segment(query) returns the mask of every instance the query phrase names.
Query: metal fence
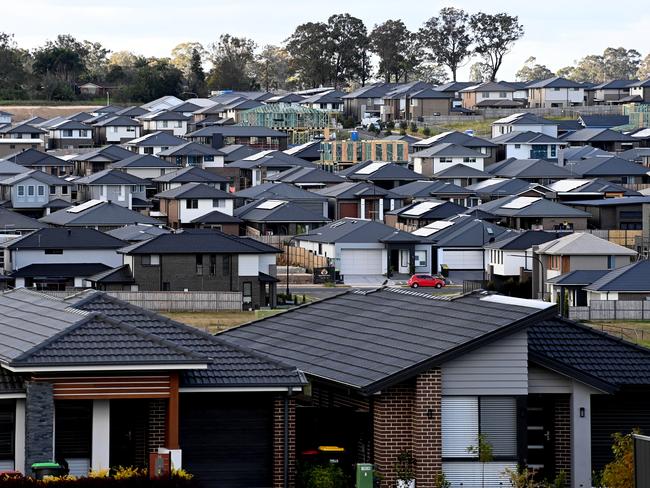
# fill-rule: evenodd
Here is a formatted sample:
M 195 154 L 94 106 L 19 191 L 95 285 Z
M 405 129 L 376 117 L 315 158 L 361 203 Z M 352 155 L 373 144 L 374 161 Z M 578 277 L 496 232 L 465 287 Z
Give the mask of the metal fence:
M 241 311 L 243 302 L 241 292 L 193 291 L 184 292 L 168 291 L 140 291 L 136 292 L 124 291 L 108 291 L 107 294 L 114 297 L 132 304 L 152 311 L 181 312 L 205 312 L 228 311 Z M 65 298 L 73 295 L 75 291 L 45 291 L 44 293 L 61 298 Z
M 580 321 L 585 320 L 593 321 L 632 320 L 650 320 L 650 300 L 592 300 L 589 306 L 569 307 L 569 318 Z

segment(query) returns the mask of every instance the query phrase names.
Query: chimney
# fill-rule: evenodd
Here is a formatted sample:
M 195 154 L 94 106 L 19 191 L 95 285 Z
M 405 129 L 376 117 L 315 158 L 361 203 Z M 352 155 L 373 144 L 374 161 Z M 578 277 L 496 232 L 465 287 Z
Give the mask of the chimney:
M 215 149 L 219 149 L 223 147 L 224 146 L 223 135 L 224 134 L 218 133 L 214 133 L 212 136 L 212 147 Z

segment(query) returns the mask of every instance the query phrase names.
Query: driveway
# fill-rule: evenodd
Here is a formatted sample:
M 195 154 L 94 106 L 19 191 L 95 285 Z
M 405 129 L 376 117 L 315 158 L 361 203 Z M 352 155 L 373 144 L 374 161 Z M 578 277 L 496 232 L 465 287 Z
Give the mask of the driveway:
M 382 275 L 344 275 L 344 281 L 345 285 L 353 287 L 378 287 L 383 285 L 388 279 Z

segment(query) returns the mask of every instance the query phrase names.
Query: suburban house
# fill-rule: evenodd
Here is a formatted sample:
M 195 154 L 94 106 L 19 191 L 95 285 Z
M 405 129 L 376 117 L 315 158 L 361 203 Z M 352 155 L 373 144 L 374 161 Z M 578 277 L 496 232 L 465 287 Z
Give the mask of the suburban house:
M 126 116 L 114 115 L 92 124 L 94 132 L 95 145 L 114 144 L 120 144 L 141 137 L 141 124 L 136 120 Z
M 185 139 L 176 136 L 162 131 L 159 131 L 150 133 L 138 138 L 133 139 L 125 143 L 125 146 L 132 151 L 139 154 L 146 154 L 157 155 L 162 151 L 166 150 L 172 147 L 178 146 L 188 143 Z
M 569 168 L 571 175 L 580 178 L 598 178 L 612 182 L 626 184 L 643 183 L 647 179 L 648 168 L 641 165 L 616 156 L 609 157 L 594 157 L 576 161 L 564 165 Z
M 516 178 L 492 178 L 468 186 L 467 189 L 477 196 L 480 202 L 486 202 L 507 196 L 543 197 L 547 195 L 550 191 L 547 187 Z
M 633 102 L 650 103 L 650 79 L 648 79 L 635 82 L 630 84 L 630 101 Z
M 496 150 L 497 146 L 491 141 L 456 131 L 449 131 L 418 141 L 412 144 L 414 150 L 414 154 L 422 150 L 439 144 L 448 143 L 463 146 L 467 148 L 476 150 L 484 155 L 486 164 L 496 161 Z
M 53 226 L 70 227 L 87 227 L 105 231 L 128 225 L 140 223 L 161 226 L 163 222 L 118 204 L 111 201 L 99 200 L 90 200 L 81 204 L 53 212 L 38 220 L 42 222 Z
M 587 212 L 591 215 L 588 221 L 590 228 L 605 230 L 639 230 L 643 229 L 643 215 L 644 209 L 650 210 L 650 196 L 637 195 L 639 196 L 625 196 L 610 198 L 604 198 L 572 201 L 566 202 L 566 204 Z
M 320 162 L 325 166 L 331 167 L 334 170 L 339 170 L 353 165 L 357 163 L 364 162 L 369 160 L 377 162 L 391 162 L 403 164 L 407 163 L 409 159 L 409 148 L 410 144 L 406 141 L 389 138 L 382 139 L 360 140 L 340 140 L 326 141 L 321 143 L 321 155 Z
M 639 80 L 618 79 L 609 81 L 595 85 L 586 89 L 585 90 L 587 105 L 601 105 L 625 103 L 629 101 L 630 95 L 630 86 Z
M 646 260 L 640 260 L 607 272 L 584 287 L 586 294 L 586 305 L 590 304 L 592 300 L 616 300 L 620 301 L 639 300 L 646 300 L 650 295 L 650 280 L 647 279 L 650 274 L 650 261 Z
M 558 138 L 558 121 L 549 120 L 528 112 L 514 114 L 497 120 L 492 123 L 492 136 L 493 138 L 508 134 L 512 132 L 533 132 L 547 135 L 553 138 Z
M 64 290 L 68 288 L 81 288 L 85 286 L 83 280 L 90 276 L 122 265 L 122 255 L 116 251 L 125 246 L 125 242 L 97 230 L 86 228 L 43 228 L 9 242 L 5 245 L 4 256 L 4 268 L 14 281 L 16 288 L 25 287 L 34 287 L 42 289 Z
M 454 95 L 447 92 L 439 91 L 434 88 L 429 87 L 410 93 L 408 97 L 409 103 L 409 111 L 408 109 L 409 120 L 416 121 L 423 121 L 427 118 L 449 115 L 452 113 Z
M 48 149 L 66 149 L 89 148 L 93 146 L 93 131 L 91 126 L 84 123 L 72 120 L 64 120 L 52 126 L 48 126 Z
M 515 229 L 546 230 L 582 230 L 587 229 L 587 221 L 590 216 L 587 212 L 549 200 L 541 196 L 520 196 L 514 195 L 495 199 L 477 206 L 472 209 L 480 211 L 499 218 L 499 222 L 504 226 Z
M 297 103 L 301 105 L 309 108 L 325 110 L 329 112 L 343 112 L 344 109 L 343 104 L 343 97 L 345 93 L 338 90 L 329 90 L 324 92 L 318 93 L 303 99 Z
M 531 280 L 533 257 L 532 247 L 558 238 L 561 234 L 554 232 L 528 230 L 523 232 L 511 233 L 508 237 L 485 244 L 487 278 L 499 288 L 510 281 L 522 284 Z
M 328 217 L 338 220 L 347 217 L 384 221 L 384 212 L 401 207 L 401 197 L 389 190 L 384 189 L 368 182 L 345 182 L 313 192 L 327 198 L 329 206 Z
M 243 222 L 240 218 L 228 215 L 217 210 L 213 211 L 196 218 L 192 222 L 193 226 L 196 228 L 210 229 L 217 230 L 229 235 L 239 236 L 241 233 L 241 226 Z
M 20 213 L 9 210 L 3 207 L 0 207 L 0 235 L 21 235 L 29 233 L 35 230 L 47 227 L 47 225 L 33 218 L 24 215 Z
M 149 184 L 148 180 L 143 179 L 125 172 L 115 169 L 108 169 L 74 180 L 74 182 L 77 187 L 78 200 L 82 202 L 90 200 L 97 200 L 110 201 L 118 205 L 131 209 L 140 208 L 138 209 L 146 208 L 151 206 L 146 197 L 146 189 Z
M 390 190 L 407 202 L 415 201 L 440 200 L 451 201 L 455 203 L 466 207 L 475 206 L 478 202 L 475 192 L 448 181 L 436 180 L 419 180 Z
M 133 244 L 120 250 L 124 257 L 124 263 L 130 266 L 134 279 L 140 291 L 234 291 L 242 293 L 244 307 L 249 310 L 267 306 L 275 306 L 277 280 L 274 276 L 277 255 L 281 250 L 249 238 L 228 235 L 214 230 L 202 229 L 186 229 L 177 233 L 159 235 L 149 240 Z
M 352 285 L 363 283 L 377 285 L 384 281 L 384 276 L 390 276 L 394 274 L 410 274 L 414 271 L 427 272 L 429 263 L 426 247 L 419 248 L 420 238 L 376 221 L 351 218 L 344 218 L 319 228 L 308 234 L 295 236 L 296 245 L 312 252 L 316 255 L 328 258 L 345 283 Z
M 563 471 L 571 488 L 592 485 L 592 471 L 599 471 L 611 458 L 612 432 L 629 432 L 636 425 L 647 427 L 641 393 L 648 390 L 649 352 L 645 349 L 558 316 L 552 304 L 479 292 L 451 299 L 440 299 L 421 293 L 391 288 L 373 291 L 357 290 L 226 331 L 217 336 L 239 347 L 251 347 L 264 357 L 297 367 L 309 379 L 312 395 L 296 400 L 296 462 L 305 459 L 302 453 L 324 444 L 344 447 L 342 467 L 368 461 L 381 475 L 380 488 L 396 487 L 398 455 L 403 451 L 413 454 L 416 486 L 429 486 L 442 472 L 452 487 L 471 486 L 507 486 L 503 472 L 520 464 L 536 465 L 540 477 L 551 480 Z M 482 464 L 477 453 L 467 451 L 481 434 L 492 447 L 494 460 Z
M 380 117 L 383 122 L 398 120 L 408 120 L 412 119 L 410 112 L 411 104 L 410 94 L 420 92 L 425 89 L 430 89 L 431 85 L 427 83 L 419 81 L 415 81 L 398 85 L 383 95 L 383 103 L 380 108 Z M 445 95 L 439 92 L 438 92 L 439 95 Z
M 167 172 L 162 175 L 152 179 L 153 182 L 158 185 L 160 191 L 164 191 L 177 188 L 187 183 L 203 183 L 225 191 L 229 189 L 229 180 L 226 178 L 210 171 L 205 170 L 199 167 L 193 166 L 189 166 L 171 172 Z
M 282 151 L 287 149 L 288 137 L 287 133 L 269 128 L 256 126 L 244 126 L 224 125 L 222 126 L 212 125 L 187 134 L 186 136 L 188 140 L 206 144 L 218 149 L 228 145 L 239 144 L 262 150 L 278 150 Z
M 262 150 L 241 144 L 231 144 L 233 145 L 223 146 L 218 149 L 218 154 L 216 154 L 212 163 L 204 161 L 204 168 L 213 167 L 222 168 L 229 163 L 245 158 L 261 151 Z
M 158 235 L 170 233 L 171 231 L 165 228 L 159 227 L 149 224 L 132 224 L 110 230 L 105 233 L 126 242 L 133 243 L 148 240 Z
M 325 217 L 328 217 L 328 198 L 315 192 L 306 190 L 298 186 L 292 184 L 281 182 L 268 182 L 235 193 L 236 201 L 236 208 L 262 199 L 290 201 L 301 206 L 307 210 L 318 213 Z
M 629 189 L 619 184 L 598 178 L 586 179 L 580 179 L 570 178 L 557 181 L 546 186 L 555 194 L 558 200 L 562 202 L 568 202 L 578 200 L 587 200 L 605 198 L 617 198 L 627 196 L 640 196 L 641 193 Z
M 16 151 L 37 150 L 44 149 L 45 143 L 40 139 L 24 139 L 4 138 L 0 138 L 0 157 L 7 158 L 16 153 Z
M 563 141 L 567 142 L 572 146 L 583 146 L 587 145 L 610 152 L 621 152 L 638 147 L 639 141 L 630 135 L 607 128 L 585 128 L 567 134 L 562 137 Z
M 297 166 L 271 176 L 267 176 L 266 181 L 271 182 L 281 182 L 291 184 L 306 189 L 318 189 L 340 183 L 344 181 L 343 177 L 337 174 L 314 167 L 299 167 Z
M 548 280 L 573 271 L 598 270 L 613 270 L 627 265 L 637 256 L 637 252 L 630 249 L 600 238 L 590 233 L 576 232 L 546 243 L 533 247 L 534 256 L 533 269 L 533 298 L 540 297 L 543 290 L 545 297 L 549 290 Z
M 77 175 L 86 176 L 105 170 L 112 164 L 126 158 L 133 156 L 133 153 L 119 145 L 112 144 L 100 148 L 91 150 L 70 156 L 68 160 L 75 165 L 75 171 Z
M 583 106 L 585 102 L 584 84 L 560 77 L 554 77 L 529 84 L 528 86 L 529 102 L 529 106 L 535 108 L 543 108 L 564 107 Z
M 497 159 L 511 158 L 526 159 L 545 159 L 554 160 L 558 158 L 559 151 L 562 147 L 567 145 L 567 142 L 545 134 L 531 131 L 516 131 L 495 137 L 490 141 L 499 146 L 497 153 Z
M 73 169 L 73 163 L 62 159 L 50 154 L 34 149 L 30 148 L 19 152 L 4 156 L 6 160 L 29 168 L 39 170 L 57 176 L 65 176 L 70 175 Z
M 352 181 L 364 181 L 389 190 L 398 186 L 421 179 L 421 175 L 411 170 L 404 166 L 389 162 L 377 162 L 370 160 L 358 163 L 337 173 L 340 176 Z
M 153 179 L 178 170 L 179 168 L 175 163 L 167 161 L 158 157 L 148 154 L 131 154 L 127 157 L 119 161 L 110 164 L 110 168 L 124 172 L 136 177 L 144 179 Z
M 445 271 L 453 281 L 461 282 L 467 279 L 483 279 L 485 267 L 485 258 L 484 245 L 506 237 L 513 231 L 480 219 L 472 215 L 465 213 L 443 220 L 434 222 L 411 232 L 422 239 L 422 243 L 429 245 L 431 258 L 428 263 L 427 272 L 436 274 Z
M 22 121 L 21 123 L 12 125 L 11 123 L 3 126 L 0 125 L 0 138 L 5 139 L 24 139 L 30 142 L 35 139 L 41 139 L 45 144 L 47 135 L 47 131 L 41 128 L 32 125 Z
M 411 155 L 414 171 L 421 176 L 430 177 L 454 166 L 463 165 L 476 170 L 483 171 L 485 164 L 486 156 L 477 150 L 453 143 L 440 143 L 419 151 Z
M 462 187 L 468 186 L 493 177 L 492 175 L 483 170 L 476 169 L 466 164 L 460 163 L 451 166 L 433 175 L 434 180 L 449 182 Z
M 273 199 L 259 199 L 234 209 L 234 216 L 240 219 L 246 226 L 247 235 L 269 235 L 292 236 L 298 234 L 302 234 L 319 227 L 330 221 L 319 209 L 309 209 L 297 202 Z
M 493 82 L 489 81 L 462 89 L 460 93 L 462 100 L 462 106 L 467 109 L 488 108 L 518 108 L 526 105 L 526 100 L 519 99 L 515 99 L 516 88 L 505 82 Z
M 386 212 L 384 216 L 384 220 L 386 224 L 402 230 L 411 231 L 437 221 L 449 218 L 466 212 L 467 208 L 450 201 L 436 200 L 431 200 L 416 202 L 398 209 Z
M 53 175 L 36 170 L 30 170 L 8 178 L 0 180 L 0 198 L 10 204 L 11 208 L 34 217 L 42 216 L 47 204 L 56 200 L 67 202 L 67 206 L 71 206 L 71 183 Z
M 169 189 L 155 195 L 160 203 L 160 215 L 166 218 L 169 225 L 175 229 L 189 224 L 200 217 L 216 210 L 227 215 L 233 215 L 233 209 L 234 195 L 204 183 L 193 182 Z
M 369 84 L 343 96 L 344 110 L 344 116 L 352 118 L 358 122 L 367 117 L 380 117 L 385 95 L 399 85 L 393 83 L 376 83 L 374 84 Z
M 12 441 L 3 465 L 27 474 L 32 463 L 45 459 L 65 460 L 74 476 L 86 476 L 91 469 L 96 472 L 115 466 L 149 466 L 149 453 L 164 448 L 173 452 L 174 468 L 184 468 L 206 486 L 282 486 L 282 480 L 293 477 L 293 461 L 285 469 L 284 452 L 292 452 L 294 423 L 281 421 L 285 413 L 293 418 L 294 394 L 306 386 L 304 375 L 295 369 L 264 358 L 244 347 L 232 346 L 219 338 L 94 290 L 63 299 L 59 299 L 22 288 L 0 295 L 0 313 L 5 319 L 2 324 L 2 337 L 6 344 L 13 338 L 1 358 L 3 425 Z
M 142 129 L 145 134 L 161 131 L 175 136 L 182 137 L 187 133 L 187 125 L 190 117 L 182 113 L 169 110 L 165 110 L 153 113 L 148 113 L 138 116 L 142 124 Z
M 500 162 L 488 166 L 484 170 L 493 177 L 506 178 L 516 178 L 534 183 L 538 183 L 544 185 L 548 185 L 554 182 L 570 178 L 572 174 L 569 168 L 559 166 L 552 162 L 545 159 L 533 159 L 511 157 Z
M 300 167 L 315 168 L 316 164 L 279 151 L 268 150 L 259 152 L 248 156 L 243 159 L 229 163 L 223 168 L 216 170 L 221 174 L 230 178 L 235 182 L 235 188 L 239 190 L 258 185 L 264 182 L 268 177 L 273 176 L 289 169 Z
M 194 142 L 186 142 L 188 143 L 170 147 L 169 149 L 161 151 L 157 154 L 158 157 L 174 163 L 179 167 L 190 166 L 198 166 L 203 168 L 207 166 L 212 166 L 214 162 L 215 156 L 219 154 L 219 150 L 212 147 Z

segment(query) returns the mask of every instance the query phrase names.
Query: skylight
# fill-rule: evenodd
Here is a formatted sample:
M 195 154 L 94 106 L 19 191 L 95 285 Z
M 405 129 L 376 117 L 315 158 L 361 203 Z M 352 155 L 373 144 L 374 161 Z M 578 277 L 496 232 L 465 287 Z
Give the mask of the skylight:
M 426 202 L 422 202 L 416 205 L 407 211 L 403 212 L 403 215 L 412 215 L 417 216 L 421 215 L 442 204 L 444 202 L 435 202 L 430 201 Z
M 267 210 L 273 209 L 287 202 L 280 200 L 267 200 L 256 207 L 256 208 L 261 209 L 269 209 Z
M 100 200 L 94 199 L 68 209 L 66 211 L 70 213 L 79 213 L 86 210 L 106 202 L 104 200 Z
M 369 175 L 375 172 L 384 166 L 390 163 L 387 162 L 373 162 L 355 172 L 357 174 Z
M 517 197 L 511 201 L 501 207 L 501 208 L 506 209 L 520 209 L 525 208 L 538 201 L 542 199 L 541 197 Z

